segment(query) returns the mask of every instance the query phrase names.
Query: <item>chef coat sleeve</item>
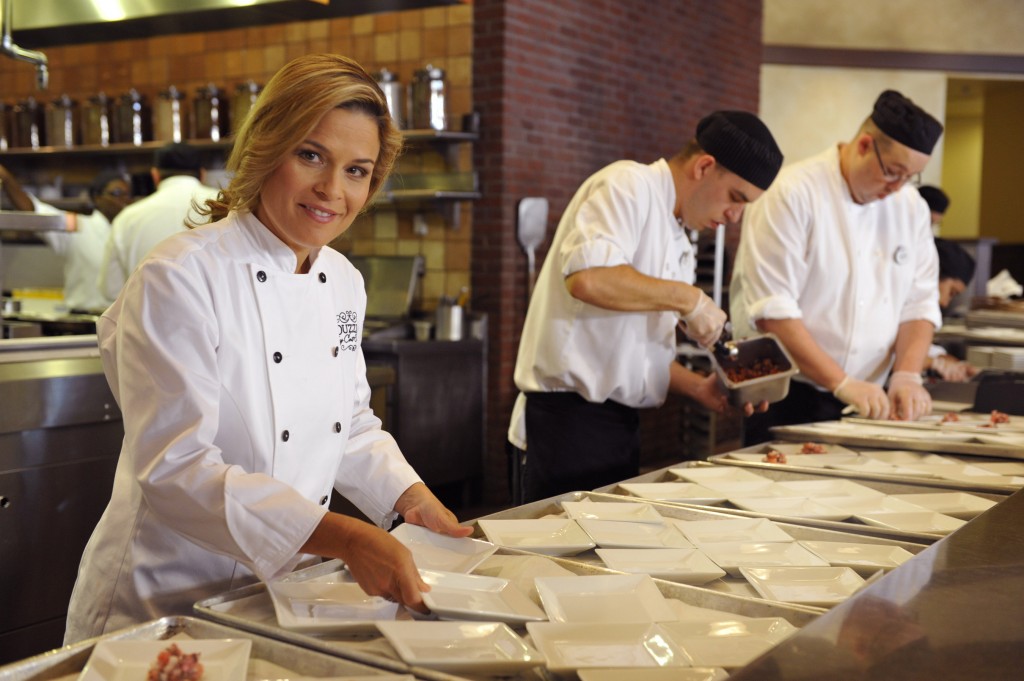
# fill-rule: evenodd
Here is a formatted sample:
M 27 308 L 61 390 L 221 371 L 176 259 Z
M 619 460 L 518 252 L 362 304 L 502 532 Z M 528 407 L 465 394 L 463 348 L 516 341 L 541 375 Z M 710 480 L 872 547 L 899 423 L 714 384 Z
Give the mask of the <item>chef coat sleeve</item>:
M 336 479 L 335 488 L 365 514 L 373 523 L 388 529 L 397 516 L 393 509 L 396 501 L 403 492 L 421 479 L 402 454 L 393 436 L 382 429 L 382 423 L 369 406 L 371 390 L 366 377 L 365 361 L 361 350 L 358 354 L 357 384 L 355 392 L 349 436 Z
M 112 300 L 117 298 L 127 279 L 127 275 L 122 262 L 123 245 L 124 231 L 123 227 L 119 228 L 119 223 L 116 217 L 107 238 L 102 261 L 97 279 L 97 288 L 107 299 Z
M 808 270 L 805 257 L 810 220 L 806 200 L 799 193 L 778 191 L 773 187 L 745 209 L 741 238 L 743 242 L 738 257 L 742 259 L 740 266 L 744 276 L 743 293 L 747 306 L 746 312 L 751 324 L 760 319 L 781 319 L 802 318 L 802 313 L 798 301 L 805 286 Z
M 62 231 L 43 231 L 38 234 L 51 248 L 58 255 L 65 256 L 70 246 L 72 236 L 72 232 Z M 34 212 L 43 215 L 55 215 L 64 214 L 61 210 L 40 200 L 29 193 L 29 197 L 32 202 Z
M 262 580 L 272 579 L 290 571 L 300 558 L 299 550 L 327 510 L 271 476 L 226 463 L 220 448 L 214 444 L 220 418 L 222 388 L 217 369 L 217 347 L 223 341 L 212 300 L 201 277 L 172 260 L 152 259 L 142 265 L 111 309 L 120 313 L 112 318 L 108 310 L 99 326 L 102 362 L 122 411 L 125 431 L 122 456 L 128 456 L 147 509 L 165 525 L 209 551 L 232 558 L 248 566 Z
M 611 267 L 630 264 L 637 249 L 641 232 L 646 221 L 652 197 L 649 186 L 634 172 L 624 168 L 613 176 L 605 177 L 590 188 L 590 194 L 583 200 L 561 245 L 562 275 L 567 277 L 575 272 L 596 267 Z
M 915 260 L 915 269 L 914 280 L 900 314 L 900 323 L 918 320 L 930 321 L 936 330 L 941 327 L 942 319 L 938 298 L 939 265 L 937 251 L 930 224 L 930 212 L 926 212 L 927 205 L 921 200 L 915 212 L 915 245 L 913 249 Z

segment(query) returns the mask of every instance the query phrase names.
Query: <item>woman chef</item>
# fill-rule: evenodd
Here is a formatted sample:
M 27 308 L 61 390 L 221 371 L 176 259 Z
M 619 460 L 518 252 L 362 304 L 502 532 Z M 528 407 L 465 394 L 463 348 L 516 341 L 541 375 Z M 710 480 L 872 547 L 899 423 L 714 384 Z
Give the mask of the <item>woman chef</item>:
M 368 406 L 370 393 L 360 343 L 366 300 L 362 278 L 346 258 L 326 245 L 345 231 L 388 176 L 402 143 L 383 95 L 372 78 L 355 62 L 337 55 L 307 55 L 289 63 L 271 79 L 237 135 L 227 166 L 234 173 L 227 189 L 206 205 L 212 224 L 172 236 L 153 250 L 97 325 L 104 370 L 124 417 L 125 436 L 110 502 L 86 548 L 70 604 L 65 638 L 68 643 L 160 616 L 189 613 L 196 601 L 252 581 L 283 576 L 310 554 L 341 559 L 365 591 L 422 609 L 421 590 L 426 590 L 408 550 L 382 528 L 327 510 L 332 486 L 384 528 L 397 517 L 458 538 L 472 533 L 426 488 Z

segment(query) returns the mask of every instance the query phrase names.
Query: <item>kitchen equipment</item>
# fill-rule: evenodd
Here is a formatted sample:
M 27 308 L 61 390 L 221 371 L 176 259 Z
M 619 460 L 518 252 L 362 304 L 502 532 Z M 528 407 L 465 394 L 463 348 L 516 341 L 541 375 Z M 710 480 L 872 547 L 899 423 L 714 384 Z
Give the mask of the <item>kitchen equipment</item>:
M 366 318 L 363 323 L 363 336 L 367 338 L 401 338 L 407 336 L 409 316 L 416 287 L 424 267 L 422 256 L 347 256 L 352 265 L 362 274 L 367 295 Z
M 536 281 L 536 273 L 535 250 L 543 243 L 545 238 L 549 204 L 547 199 L 542 197 L 527 197 L 520 200 L 518 205 L 517 238 L 527 256 L 528 266 L 528 299 L 532 294 Z
M 17 147 L 28 147 L 35 149 L 46 145 L 43 115 L 43 110 L 33 96 L 18 103 L 14 108 L 14 123 L 12 131 L 14 142 L 12 146 Z
M 91 145 L 108 146 L 111 141 L 112 123 L 110 102 L 105 93 L 101 92 L 89 98 L 82 108 L 81 117 L 81 140 L 83 145 Z
M 445 296 L 440 299 L 436 312 L 436 340 L 458 341 L 462 339 L 463 333 L 463 317 L 464 309 L 450 297 Z
M 185 94 L 172 85 L 165 90 L 160 92 L 154 110 L 154 136 L 156 140 L 178 143 L 184 141 L 185 120 L 187 113 L 185 105 Z
M 11 124 L 13 113 L 12 109 L 4 102 L 0 100 L 0 150 L 7 150 L 11 145 Z
M 732 339 L 732 323 L 727 321 L 723 328 L 723 332 L 713 346 L 712 351 L 716 359 L 720 362 L 734 360 L 738 354 L 738 348 L 736 344 Z
M 415 71 L 411 87 L 411 95 L 410 116 L 413 129 L 431 129 L 442 131 L 447 128 L 447 86 L 445 76 L 445 72 L 441 69 L 428 64 L 425 68 Z
M 71 148 L 80 141 L 80 115 L 77 102 L 66 94 L 62 95 L 48 105 L 45 112 L 47 141 L 49 145 L 55 147 Z
M 722 354 L 714 353 L 716 373 L 729 394 L 730 403 L 736 406 L 741 406 L 748 402 L 756 406 L 760 401 L 776 402 L 787 396 L 791 377 L 797 373 L 798 369 L 788 352 L 775 335 L 768 333 L 739 340 L 729 341 L 735 348 L 735 354 Z M 756 371 L 758 366 L 767 362 L 778 368 L 778 372 L 746 379 L 733 380 L 729 375 L 738 370 Z
M 262 86 L 250 79 L 243 83 L 238 84 L 230 103 L 230 116 L 229 114 L 231 132 L 235 133 L 244 121 L 248 113 L 255 103 L 259 95 L 262 90 Z
M 121 96 L 113 111 L 114 133 L 112 137 L 113 142 L 139 145 L 151 139 L 151 119 L 149 105 L 144 95 L 133 88 Z
M 228 103 L 223 91 L 211 82 L 206 86 L 197 90 L 193 101 L 194 119 L 194 138 L 199 139 L 208 139 L 217 141 L 228 135 Z
M 373 75 L 381 89 L 386 99 L 389 111 L 397 127 L 404 128 L 403 103 L 403 89 L 395 74 L 384 67 Z

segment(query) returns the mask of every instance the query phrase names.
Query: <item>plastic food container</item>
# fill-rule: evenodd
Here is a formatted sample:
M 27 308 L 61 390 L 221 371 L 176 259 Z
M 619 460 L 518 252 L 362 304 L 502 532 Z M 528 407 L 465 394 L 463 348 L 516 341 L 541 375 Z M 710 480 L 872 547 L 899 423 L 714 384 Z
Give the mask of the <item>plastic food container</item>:
M 791 378 L 798 370 L 789 353 L 774 334 L 769 333 L 729 342 L 738 349 L 734 358 L 725 360 L 716 357 L 714 363 L 716 372 L 721 382 L 729 393 L 730 403 L 737 407 L 749 402 L 755 405 L 765 400 L 771 403 L 779 401 L 787 396 Z M 727 370 L 737 368 L 752 368 L 761 360 L 769 360 L 781 369 L 779 372 L 736 382 L 728 377 Z

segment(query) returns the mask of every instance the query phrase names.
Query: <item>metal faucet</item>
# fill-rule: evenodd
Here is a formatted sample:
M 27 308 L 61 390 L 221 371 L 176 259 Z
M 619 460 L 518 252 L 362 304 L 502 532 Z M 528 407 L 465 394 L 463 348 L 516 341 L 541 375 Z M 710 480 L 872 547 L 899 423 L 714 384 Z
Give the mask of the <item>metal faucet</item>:
M 25 61 L 36 65 L 36 82 L 38 89 L 43 90 L 47 89 L 49 80 L 48 67 L 48 60 L 44 52 L 24 49 L 14 44 L 11 35 L 13 8 L 13 0 L 0 0 L 0 22 L 2 22 L 2 37 L 0 37 L 0 52 L 16 60 Z

